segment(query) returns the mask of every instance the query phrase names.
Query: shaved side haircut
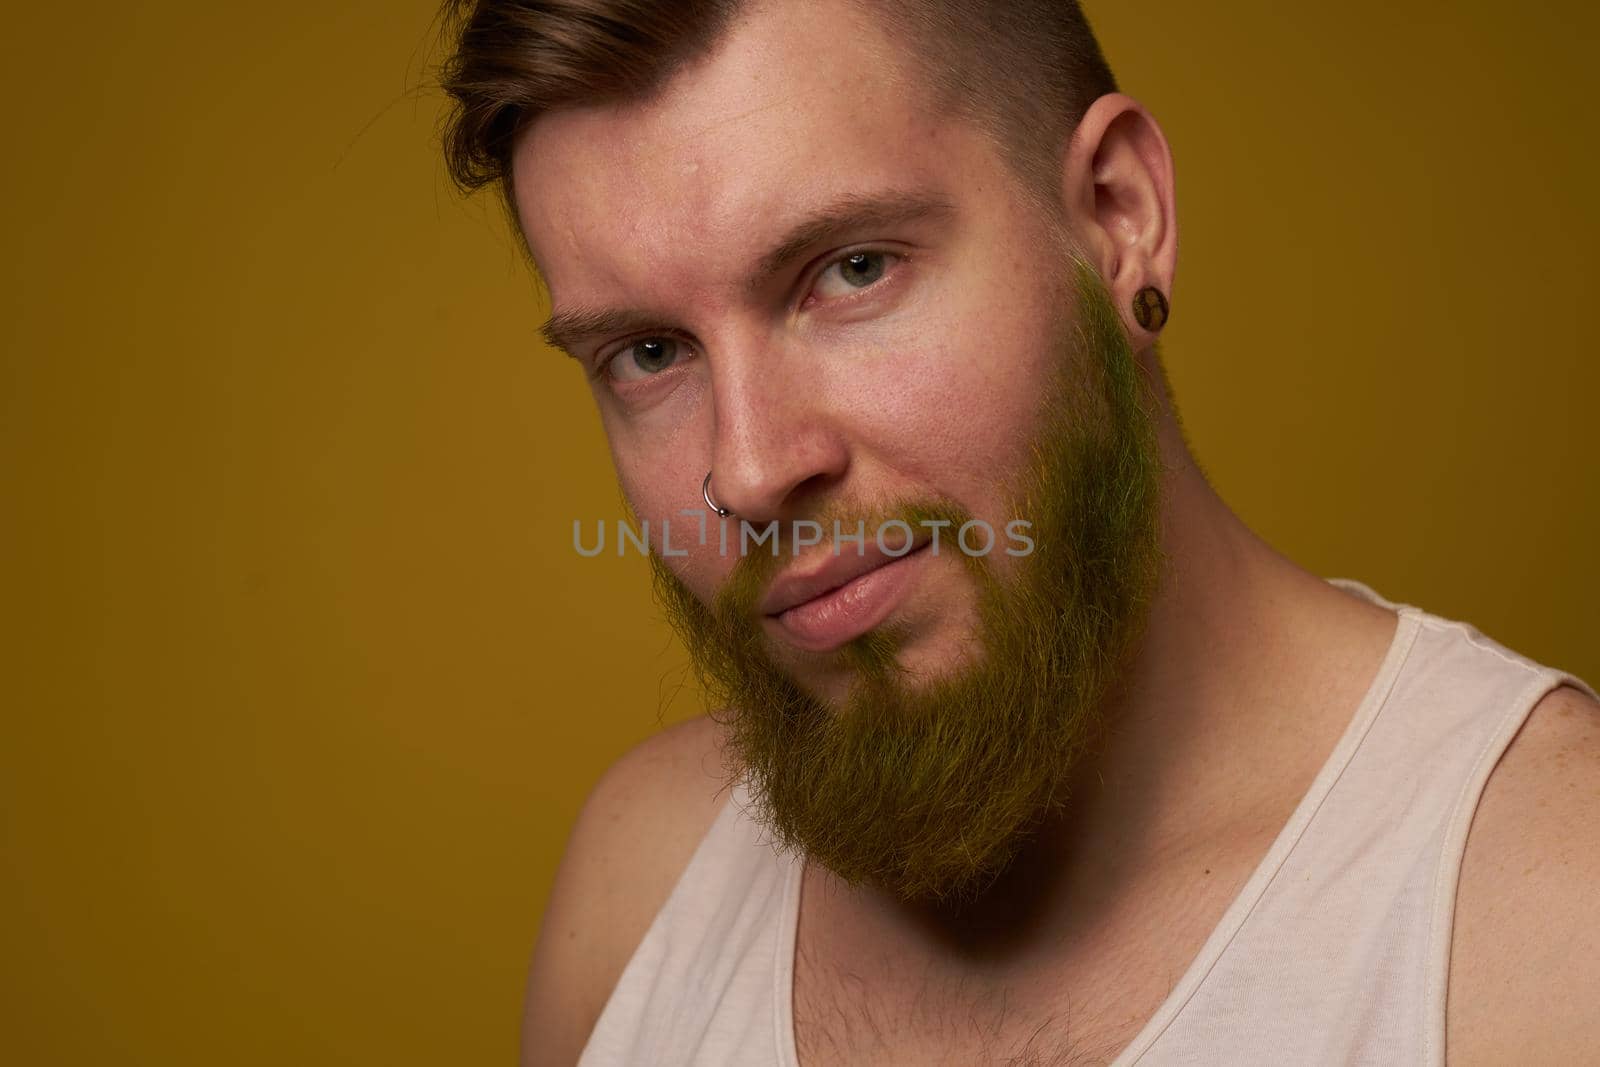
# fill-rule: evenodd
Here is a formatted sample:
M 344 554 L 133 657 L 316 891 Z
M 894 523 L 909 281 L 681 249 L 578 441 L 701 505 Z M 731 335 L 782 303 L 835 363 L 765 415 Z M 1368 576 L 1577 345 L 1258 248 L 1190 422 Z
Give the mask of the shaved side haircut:
M 754 0 L 444 0 L 442 12 L 450 53 L 441 67 L 441 85 L 454 103 L 441 136 L 450 177 L 464 193 L 489 185 L 498 186 L 510 218 L 517 219 L 510 162 L 517 133 L 541 114 L 561 108 L 647 100 L 681 69 L 710 54 L 731 24 Z M 893 38 L 905 41 L 903 60 L 920 76 L 935 108 L 967 119 L 993 139 L 1027 194 L 1051 213 L 1059 202 L 1059 160 L 1067 140 L 1093 101 L 1118 87 L 1077 0 L 856 0 L 864 11 L 883 19 Z

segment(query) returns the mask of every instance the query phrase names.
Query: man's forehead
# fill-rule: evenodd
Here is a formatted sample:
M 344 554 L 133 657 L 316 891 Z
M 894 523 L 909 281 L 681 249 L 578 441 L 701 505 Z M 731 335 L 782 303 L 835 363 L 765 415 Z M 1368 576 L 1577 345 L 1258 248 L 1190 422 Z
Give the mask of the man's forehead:
M 553 286 L 562 275 L 615 273 L 614 252 L 626 259 L 680 257 L 703 244 L 729 252 L 742 243 L 754 250 L 795 218 L 795 204 L 819 205 L 864 189 L 940 184 L 941 165 L 948 167 L 953 124 L 932 114 L 923 96 L 883 53 L 894 49 L 863 34 L 840 42 L 838 24 L 783 16 L 779 14 L 754 16 L 738 24 L 710 56 L 677 75 L 650 100 L 565 110 L 541 117 L 520 138 L 512 164 L 520 219 L 535 259 Z M 832 48 L 810 51 L 831 36 Z

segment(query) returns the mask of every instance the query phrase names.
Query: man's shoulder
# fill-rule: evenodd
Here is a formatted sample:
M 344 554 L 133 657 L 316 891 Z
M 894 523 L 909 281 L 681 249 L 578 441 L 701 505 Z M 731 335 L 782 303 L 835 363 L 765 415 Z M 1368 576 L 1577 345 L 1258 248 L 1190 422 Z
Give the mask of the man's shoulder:
M 688 843 L 691 852 L 726 797 L 730 769 L 724 754 L 725 728 L 711 717 L 702 715 L 665 728 L 630 748 L 605 771 L 588 796 L 573 835 L 597 830 L 609 838 L 619 832 L 639 843 L 649 840 L 665 846 L 671 844 L 659 836 L 665 833 L 679 844 Z M 658 825 L 641 827 L 638 818 Z
M 616 761 L 593 787 L 573 827 L 543 919 L 529 979 L 523 1041 L 525 1064 L 575 1061 L 612 988 L 727 798 L 728 775 L 721 726 L 705 716 L 674 725 L 641 742 Z
M 1600 882 L 1600 703 L 1577 689 L 1563 685 L 1551 691 L 1532 710 L 1488 780 L 1471 825 L 1458 889 L 1447 1002 L 1449 1062 L 1454 1065 L 1513 1062 L 1579 1062 L 1600 1048 L 1600 1017 L 1593 1009 L 1600 996 L 1600 905 L 1594 889 Z
M 730 775 L 724 754 L 724 729 L 710 717 L 702 716 L 667 727 L 634 746 L 609 767 L 590 792 L 571 834 L 565 866 L 574 859 L 598 871 L 607 884 L 624 879 L 617 887 L 631 903 L 643 906 L 654 917 L 726 799 Z

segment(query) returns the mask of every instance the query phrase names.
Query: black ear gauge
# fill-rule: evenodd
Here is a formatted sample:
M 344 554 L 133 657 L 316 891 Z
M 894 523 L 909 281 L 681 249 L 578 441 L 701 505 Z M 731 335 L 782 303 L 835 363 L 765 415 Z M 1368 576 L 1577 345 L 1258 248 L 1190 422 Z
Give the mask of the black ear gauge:
M 1159 332 L 1167 322 L 1169 315 L 1169 304 L 1161 290 L 1153 286 L 1147 286 L 1139 291 L 1135 296 L 1132 303 L 1133 313 L 1140 326 L 1150 332 Z

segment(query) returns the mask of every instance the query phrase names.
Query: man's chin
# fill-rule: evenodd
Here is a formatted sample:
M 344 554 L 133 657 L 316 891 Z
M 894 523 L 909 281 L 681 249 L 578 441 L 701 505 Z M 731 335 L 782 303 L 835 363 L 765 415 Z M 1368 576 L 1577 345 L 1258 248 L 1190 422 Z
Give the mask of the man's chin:
M 869 632 L 842 648 L 826 653 L 810 653 L 771 642 L 773 661 L 803 692 L 835 709 L 842 709 L 865 689 L 891 689 L 907 697 L 915 697 L 975 669 L 980 663 L 981 642 L 974 632 L 959 632 L 955 620 L 946 618 L 943 626 L 886 625 Z

